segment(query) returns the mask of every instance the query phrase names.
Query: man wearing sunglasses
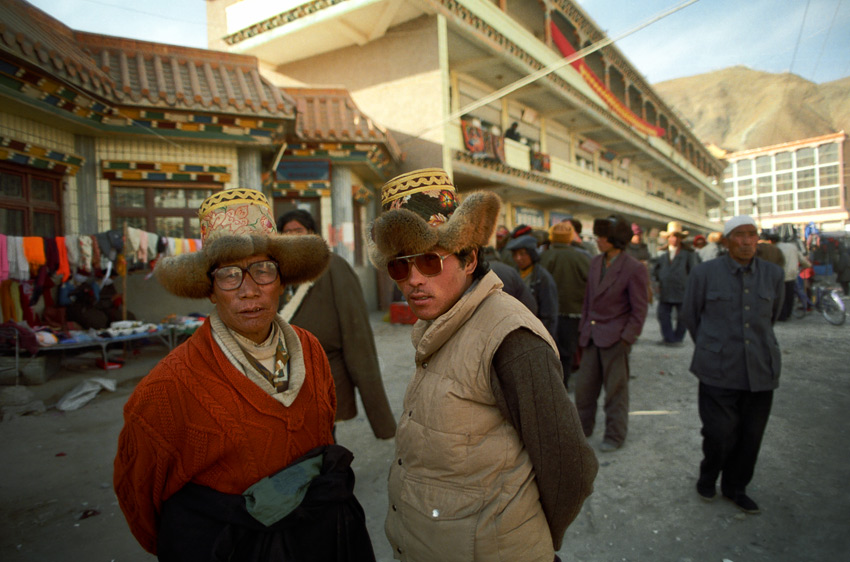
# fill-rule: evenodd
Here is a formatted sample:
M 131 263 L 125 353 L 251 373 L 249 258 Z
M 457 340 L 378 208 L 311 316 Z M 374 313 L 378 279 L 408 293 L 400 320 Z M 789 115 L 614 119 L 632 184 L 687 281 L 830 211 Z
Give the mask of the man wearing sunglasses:
M 405 396 L 389 478 L 389 506 L 385 529 L 396 558 L 407 561 L 515 560 L 552 562 L 568 527 L 591 492 L 598 466 L 595 456 L 583 437 L 578 415 L 565 390 L 555 343 L 545 327 L 525 306 L 502 291 L 502 283 L 479 254 L 493 233 L 501 204 L 495 193 L 473 192 L 458 206 L 455 189 L 445 171 L 433 168 L 406 173 L 390 181 L 382 189 L 383 212 L 371 227 L 370 260 L 395 281 L 419 320 L 413 328 L 416 369 Z

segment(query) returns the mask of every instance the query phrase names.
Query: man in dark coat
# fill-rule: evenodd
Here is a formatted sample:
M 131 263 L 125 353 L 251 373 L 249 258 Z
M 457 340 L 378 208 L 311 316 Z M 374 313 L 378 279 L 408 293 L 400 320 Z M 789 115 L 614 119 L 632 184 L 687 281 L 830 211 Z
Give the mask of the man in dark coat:
M 536 316 L 537 312 L 537 303 L 529 287 L 524 283 L 522 278 L 516 268 L 501 261 L 499 256 L 494 248 L 489 246 L 482 248 L 482 256 L 488 263 L 491 270 L 495 272 L 502 282 L 503 286 L 502 290 L 515 298 L 521 302 Z
M 525 234 L 511 240 L 506 247 L 510 251 L 524 282 L 531 290 L 537 303 L 537 316 L 555 340 L 557 338 L 558 304 L 557 288 L 551 273 L 539 265 L 540 257 L 537 251 L 537 242 L 533 235 Z
M 550 248 L 541 255 L 540 265 L 551 273 L 557 286 L 558 302 L 558 314 L 556 342 L 558 346 L 563 370 L 565 387 L 569 388 L 569 381 L 573 364 L 573 358 L 578 346 L 579 324 L 590 262 L 590 257 L 584 250 L 570 245 L 574 234 L 572 224 L 568 221 L 563 221 L 552 226 L 549 233 L 551 244 Z
M 668 243 L 667 249 L 661 252 L 655 259 L 652 272 L 653 279 L 658 283 L 659 291 L 657 314 L 663 338 L 662 343 L 666 345 L 682 345 L 686 329 L 680 318 L 682 304 L 689 274 L 699 261 L 695 253 L 682 245 L 689 232 L 683 230 L 682 225 L 679 221 L 671 221 L 666 232 L 660 234 L 667 237 Z M 676 326 L 673 326 L 672 316 L 674 309 L 677 313 Z
M 759 507 L 746 493 L 746 487 L 751 480 L 772 404 L 773 392 L 778 386 L 781 367 L 781 355 L 773 328 L 783 301 L 783 269 L 755 256 L 759 233 L 751 216 L 741 215 L 726 221 L 723 238 L 729 254 L 701 264 L 695 268 L 689 281 L 683 308 L 683 319 L 696 346 L 690 368 L 699 380 L 698 404 L 703 436 L 703 458 L 696 487 L 701 498 L 710 502 L 716 495 L 716 480 L 721 474 L 721 493 L 745 513 L 759 513 Z
M 576 387 L 576 404 L 586 437 L 592 435 L 595 424 L 598 398 L 603 387 L 605 391 L 605 432 L 600 451 L 609 452 L 621 448 L 626 438 L 628 427 L 629 396 L 628 387 L 629 369 L 628 356 L 631 348 L 641 332 L 647 312 L 647 278 L 645 266 L 623 251 L 631 238 L 630 225 L 620 216 L 613 215 L 605 219 L 597 219 L 594 223 L 594 231 L 601 254 L 591 260 L 588 280 L 581 315 L 579 344 L 583 349 Z

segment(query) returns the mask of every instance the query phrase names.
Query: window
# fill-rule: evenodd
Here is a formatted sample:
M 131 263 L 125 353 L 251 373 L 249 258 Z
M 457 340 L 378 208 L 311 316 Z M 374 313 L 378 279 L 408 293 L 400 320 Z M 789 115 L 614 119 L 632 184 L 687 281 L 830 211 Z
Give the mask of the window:
M 751 197 L 753 194 L 753 179 L 747 179 L 745 180 L 738 180 L 738 197 Z
M 124 224 L 163 236 L 181 238 L 200 238 L 199 222 L 197 218 L 197 213 L 202 201 L 222 187 L 217 184 L 209 184 L 159 183 L 152 185 L 148 182 L 112 182 L 112 218 L 113 228 L 121 228 Z
M 737 177 L 751 175 L 753 172 L 753 161 L 748 159 L 749 160 L 740 160 L 736 162 L 736 173 Z
M 736 214 L 741 215 L 743 214 L 752 215 L 754 214 L 754 207 L 752 199 L 744 199 L 737 202 L 738 210 Z
M 829 163 L 833 163 L 838 161 L 838 144 L 834 143 L 818 146 L 818 160 L 820 164 Z
M 772 183 L 772 176 L 761 176 L 757 177 L 757 191 L 759 195 L 762 195 L 772 193 L 773 188 Z
M 813 209 L 816 205 L 816 192 L 813 190 L 798 192 L 797 196 L 798 204 L 797 206 L 798 210 Z
M 793 192 L 778 194 L 776 198 L 776 212 L 786 212 L 794 210 L 794 201 Z
M 760 215 L 771 214 L 774 212 L 773 205 L 773 199 L 772 195 L 767 195 L 758 197 L 758 211 Z
M 793 189 L 793 174 L 789 172 L 787 173 L 781 173 L 776 175 L 776 192 L 788 191 Z
M 783 152 L 775 154 L 775 166 L 776 170 L 787 170 L 792 168 L 793 163 L 792 158 L 792 154 L 789 152 Z
M 814 149 L 810 147 L 802 148 L 796 151 L 797 167 L 805 167 L 814 165 Z
M 756 173 L 768 173 L 772 171 L 771 160 L 771 156 L 767 155 L 756 157 Z
M 820 189 L 820 207 L 832 207 L 840 205 L 839 188 L 837 187 L 831 187 L 831 188 Z
M 838 184 L 838 165 L 831 165 L 829 166 L 824 166 L 819 169 L 819 185 L 823 186 L 830 185 Z
M 732 182 L 727 182 L 729 181 L 723 183 L 724 189 L 724 197 L 728 199 L 729 198 L 734 197 L 734 183 Z
M 61 218 L 61 175 L 33 170 L 27 167 L 8 164 L 0 164 L 0 232 L 6 235 L 52 237 L 60 235 L 62 231 Z
M 808 169 L 806 170 L 798 170 L 797 175 L 797 189 L 803 189 L 813 187 L 815 186 L 815 174 L 814 169 Z

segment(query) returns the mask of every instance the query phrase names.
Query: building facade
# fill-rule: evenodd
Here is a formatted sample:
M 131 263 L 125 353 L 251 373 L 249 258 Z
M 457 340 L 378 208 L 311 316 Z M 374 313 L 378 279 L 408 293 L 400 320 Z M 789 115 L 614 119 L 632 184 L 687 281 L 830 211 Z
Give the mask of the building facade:
M 812 222 L 822 232 L 850 232 L 850 205 L 848 201 L 847 136 L 842 132 L 785 143 L 726 154 L 722 158 L 728 163 L 723 180 L 725 204 L 715 215 L 720 221 L 739 214 L 750 214 L 757 218 L 762 228 L 770 229 L 782 224 L 792 224 L 801 230 Z
M 461 192 L 483 188 L 498 192 L 505 202 L 503 222 L 510 226 L 522 223 L 543 227 L 570 215 L 585 221 L 617 211 L 648 230 L 679 219 L 696 231 L 715 230 L 707 215 L 724 201 L 719 181 L 723 166 L 664 102 L 613 44 L 579 58 L 564 60 L 607 39 L 604 33 L 579 6 L 570 1 L 468 0 L 331 0 L 268 2 L 261 0 L 210 0 L 207 4 L 209 47 L 258 57 L 262 74 L 276 85 L 339 84 L 349 91 L 359 107 L 390 130 L 404 156 L 400 171 L 438 165 L 450 171 Z M 521 84 L 517 82 L 539 71 L 540 78 Z M 517 123 L 516 134 L 505 135 L 512 123 Z

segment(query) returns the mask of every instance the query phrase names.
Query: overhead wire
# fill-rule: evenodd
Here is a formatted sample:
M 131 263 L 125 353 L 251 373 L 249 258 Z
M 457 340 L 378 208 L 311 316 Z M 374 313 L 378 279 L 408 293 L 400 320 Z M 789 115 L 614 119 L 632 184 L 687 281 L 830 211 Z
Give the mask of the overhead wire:
M 813 80 L 816 77 L 819 64 L 825 50 L 827 43 L 836 20 L 843 0 L 838 0 L 835 11 L 834 13 L 819 53 L 812 71 L 812 76 Z
M 807 0 L 797 38 L 795 44 L 788 72 L 788 77 L 783 82 L 782 94 L 779 99 L 784 100 L 787 93 L 788 87 L 800 44 L 811 0 Z M 774 139 L 778 124 L 779 119 L 773 119 L 773 125 L 769 139 Z

